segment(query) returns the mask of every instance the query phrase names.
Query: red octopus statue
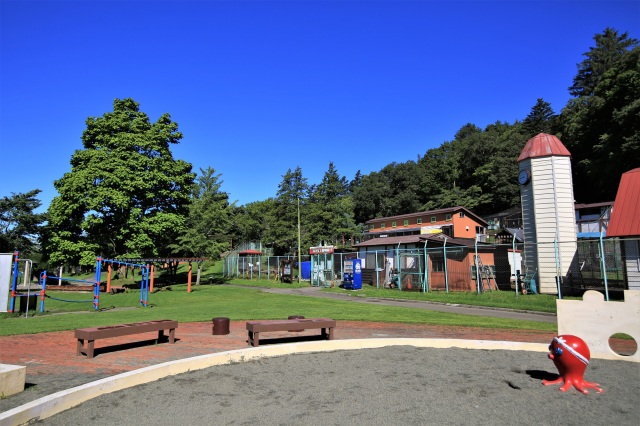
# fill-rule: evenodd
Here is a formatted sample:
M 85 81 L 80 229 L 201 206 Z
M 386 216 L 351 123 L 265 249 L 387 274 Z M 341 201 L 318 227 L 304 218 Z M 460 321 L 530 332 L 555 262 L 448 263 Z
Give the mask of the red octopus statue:
M 565 392 L 573 386 L 580 392 L 584 394 L 589 394 L 587 388 L 594 389 L 599 393 L 603 392 L 599 384 L 585 381 L 583 376 L 590 359 L 590 352 L 586 343 L 579 337 L 572 335 L 561 335 L 554 338 L 549 347 L 550 352 L 548 356 L 553 362 L 559 372 L 560 378 L 553 380 L 543 380 L 543 385 L 563 384 L 560 388 L 561 391 Z

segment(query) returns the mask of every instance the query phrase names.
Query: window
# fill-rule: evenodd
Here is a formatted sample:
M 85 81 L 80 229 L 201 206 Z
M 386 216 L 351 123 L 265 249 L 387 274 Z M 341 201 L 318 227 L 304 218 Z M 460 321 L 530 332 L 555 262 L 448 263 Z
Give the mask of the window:
M 436 259 L 432 260 L 432 271 L 435 272 L 443 272 L 444 270 L 444 261 L 442 260 L 434 260 Z
M 409 225 L 409 220 L 407 219 L 405 219 L 403 224 L 404 224 L 405 227 Z
M 385 228 L 385 224 L 383 221 L 380 226 L 380 229 L 384 229 Z
M 431 220 L 430 218 L 431 223 L 435 223 L 436 221 L 436 216 L 431 216 Z
M 475 227 L 476 229 L 476 234 L 485 234 L 485 228 L 481 226 L 477 226 Z
M 416 224 L 417 223 L 418 225 L 422 224 L 422 218 L 417 218 Z
M 396 221 L 392 221 L 392 228 L 396 228 Z
M 465 217 L 465 213 L 464 212 L 460 212 L 459 215 L 460 218 L 464 218 Z
M 452 215 L 450 214 L 446 214 L 445 219 L 447 221 L 451 221 L 452 219 Z

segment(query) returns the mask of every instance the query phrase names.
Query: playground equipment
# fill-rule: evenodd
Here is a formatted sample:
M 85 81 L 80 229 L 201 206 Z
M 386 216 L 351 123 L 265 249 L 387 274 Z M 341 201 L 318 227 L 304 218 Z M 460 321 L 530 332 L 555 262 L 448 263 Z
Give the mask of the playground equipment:
M 549 346 L 549 357 L 559 371 L 560 377 L 554 380 L 543 380 L 543 385 L 563 384 L 560 388 L 561 392 L 565 392 L 573 386 L 580 392 L 584 394 L 588 393 L 587 388 L 595 389 L 599 394 L 603 392 L 599 384 L 585 381 L 583 376 L 590 359 L 590 352 L 586 343 L 579 337 L 572 335 L 561 335 L 554 338 Z
M 101 268 L 103 264 L 109 264 L 124 265 L 141 268 L 140 301 L 140 306 L 146 307 L 148 305 L 149 283 L 149 267 L 146 265 L 129 263 L 118 260 L 103 259 L 99 257 L 96 259 L 95 276 L 93 280 L 48 275 L 46 270 L 41 273 L 39 277 L 40 288 L 39 289 L 40 302 L 39 311 L 44 313 L 44 306 L 45 298 L 64 302 L 85 303 L 93 303 L 94 310 L 99 310 Z M 52 296 L 46 292 L 47 288 L 47 279 L 63 281 L 70 283 L 77 283 L 84 284 L 92 289 L 92 299 L 88 300 L 71 300 Z M 17 287 L 18 269 L 18 262 L 27 260 L 19 258 L 17 251 L 14 255 L 15 259 L 11 293 L 10 308 L 9 312 L 13 313 L 15 308 L 15 301 L 17 297 L 30 297 L 30 285 L 26 286 L 28 292 L 24 293 L 19 292 Z
M 109 270 L 108 281 L 110 284 L 111 270 L 111 265 L 133 267 L 134 269 L 138 266 L 141 270 L 140 293 L 140 306 L 147 307 L 148 303 L 150 269 L 149 265 L 133 263 L 121 260 L 113 259 L 103 259 L 98 256 L 96 264 L 96 281 L 98 285 L 98 298 L 99 296 L 99 287 L 101 272 L 101 268 L 103 263 L 107 265 Z
M 10 306 L 8 312 L 13 313 L 15 309 L 15 301 L 17 297 L 23 297 L 27 299 L 20 299 L 22 307 L 22 301 L 26 300 L 25 307 L 25 316 L 28 316 L 29 308 L 33 299 L 35 301 L 34 297 L 37 297 L 37 293 L 31 293 L 31 284 L 30 279 L 33 262 L 28 259 L 21 259 L 17 250 L 13 254 L 14 261 L 13 264 L 13 269 L 11 283 L 11 295 Z M 24 262 L 23 285 L 25 292 L 21 292 L 18 288 L 18 279 L 20 275 L 19 262 Z

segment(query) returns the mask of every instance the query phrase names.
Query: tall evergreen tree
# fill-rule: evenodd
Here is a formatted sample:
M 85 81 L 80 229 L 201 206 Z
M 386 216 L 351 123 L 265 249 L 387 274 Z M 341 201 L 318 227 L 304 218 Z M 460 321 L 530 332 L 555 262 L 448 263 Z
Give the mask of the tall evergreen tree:
M 571 99 L 561 113 L 562 132 L 561 139 L 572 154 L 574 193 L 578 202 L 597 202 L 613 200 L 621 174 L 640 165 L 640 49 L 637 40 L 628 38 L 625 32 L 621 37 L 615 30 L 607 29 L 604 34 L 595 36 L 596 46 L 587 54 L 588 58 L 575 80 L 580 90 L 572 90 L 572 94 L 579 94 L 579 97 Z M 593 70 L 589 72 L 582 72 L 582 69 Z
M 540 133 L 544 133 L 551 134 L 555 133 L 555 122 L 556 116 L 550 104 L 541 98 L 538 98 L 536 103 L 532 108 L 530 113 L 524 120 L 522 124 L 523 130 L 528 136 L 527 140 L 535 136 Z
M 328 245 L 335 245 L 342 244 L 343 239 L 349 239 L 356 231 L 355 223 L 353 217 L 353 209 L 348 191 L 349 185 L 345 177 L 341 177 L 332 161 L 323 177 L 322 182 L 314 188 L 306 205 L 305 220 L 305 228 L 307 232 L 304 242 L 311 245 L 317 245 L 323 242 Z
M 590 48 L 589 52 L 582 54 L 587 58 L 578 64 L 578 72 L 573 80 L 573 84 L 569 89 L 570 94 L 575 97 L 592 96 L 596 87 L 600 82 L 606 72 L 617 64 L 628 50 L 638 46 L 638 40 L 629 37 L 627 31 L 620 35 L 617 30 L 607 27 L 602 34 L 597 34 L 594 36 L 595 46 Z
M 182 253 L 190 256 L 203 257 L 209 257 L 215 260 L 222 253 L 230 248 L 230 232 L 233 212 L 235 206 L 229 203 L 229 195 L 221 190 L 222 180 L 220 180 L 221 174 L 216 174 L 215 168 L 201 169 L 193 189 L 189 212 L 185 224 L 185 233 L 178 238 L 178 242 L 174 247 Z
M 293 171 L 288 169 L 279 185 L 278 190 L 269 222 L 269 228 L 265 233 L 265 239 L 273 245 L 274 250 L 274 254 L 279 255 L 290 253 L 292 254 L 297 251 L 298 227 L 298 205 L 303 213 L 306 200 L 306 196 L 308 189 L 307 179 L 303 177 L 302 170 L 299 166 Z

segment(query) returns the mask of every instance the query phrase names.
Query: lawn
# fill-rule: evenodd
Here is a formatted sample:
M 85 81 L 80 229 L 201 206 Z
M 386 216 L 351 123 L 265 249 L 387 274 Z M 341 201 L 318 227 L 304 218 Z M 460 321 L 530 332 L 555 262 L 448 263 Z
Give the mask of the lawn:
M 208 285 L 192 286 L 193 292 L 187 293 L 186 285 L 167 286 L 149 296 L 149 306 L 145 308 L 139 307 L 139 292 L 135 290 L 117 294 L 100 294 L 100 311 L 93 310 L 90 303 L 71 303 L 45 298 L 45 314 L 33 313 L 29 318 L 16 314 L 2 314 L 0 321 L 0 335 L 27 334 L 159 319 L 172 319 L 181 322 L 210 322 L 213 317 L 228 317 L 232 320 L 273 319 L 286 318 L 290 315 L 302 315 L 306 317 L 328 317 L 338 320 L 373 321 L 495 328 L 537 330 L 555 332 L 555 324 L 441 313 L 419 309 L 354 303 L 330 299 L 266 293 L 262 291 L 259 283 L 232 281 L 237 284 L 245 284 L 245 286 L 229 285 Z M 92 293 L 48 292 L 54 297 L 69 300 L 92 300 Z
M 555 324 L 449 314 L 410 308 L 355 303 L 329 299 L 265 293 L 261 288 L 292 288 L 309 287 L 309 282 L 294 282 L 289 284 L 267 279 L 263 280 L 223 279 L 221 275 L 221 263 L 204 262 L 201 277 L 202 285 L 195 285 L 195 270 L 192 279 L 192 292 L 187 294 L 187 265 L 181 265 L 176 276 L 172 278 L 162 269 L 156 268 L 155 292 L 149 295 L 149 305 L 146 309 L 139 306 L 139 270 L 124 279 L 112 280 L 112 285 L 126 288 L 127 292 L 115 294 L 100 293 L 100 311 L 93 310 L 91 293 L 47 291 L 44 314 L 39 314 L 40 300 L 36 312 L 30 311 L 27 319 L 24 314 L 0 314 L 0 335 L 26 334 L 158 319 L 172 319 L 182 322 L 210 321 L 214 317 L 223 316 L 235 320 L 268 319 L 286 318 L 290 315 L 303 315 L 307 317 L 329 317 L 338 320 L 373 321 L 459 326 L 556 331 Z M 432 292 L 424 293 L 372 288 L 365 285 L 361 291 L 351 291 L 335 288 L 320 291 L 344 293 L 355 297 L 421 300 L 436 303 L 474 305 L 546 312 L 555 312 L 555 297 L 547 295 L 516 296 L 513 292 L 459 293 Z M 93 274 L 73 278 L 93 280 Z M 106 272 L 100 279 L 106 282 Z M 19 304 L 16 299 L 16 311 Z

